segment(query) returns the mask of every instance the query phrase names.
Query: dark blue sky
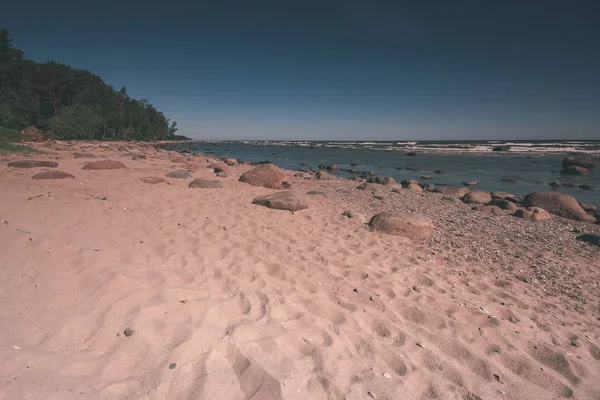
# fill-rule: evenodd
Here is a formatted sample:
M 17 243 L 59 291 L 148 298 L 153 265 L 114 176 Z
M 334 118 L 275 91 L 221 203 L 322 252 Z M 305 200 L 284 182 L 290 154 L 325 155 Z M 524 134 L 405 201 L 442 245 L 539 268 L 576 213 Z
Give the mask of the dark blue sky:
M 26 51 L 26 57 L 37 61 L 55 60 L 96 73 L 114 87 L 126 86 L 131 96 L 147 99 L 180 125 L 180 133 L 196 138 L 253 139 L 374 139 L 411 140 L 577 138 L 600 139 L 600 2 L 571 0 L 440 1 L 199 1 L 195 4 L 173 1 L 151 2 L 114 1 L 92 2 L 58 1 L 9 1 L 0 12 L 0 26 L 11 30 L 15 46 Z

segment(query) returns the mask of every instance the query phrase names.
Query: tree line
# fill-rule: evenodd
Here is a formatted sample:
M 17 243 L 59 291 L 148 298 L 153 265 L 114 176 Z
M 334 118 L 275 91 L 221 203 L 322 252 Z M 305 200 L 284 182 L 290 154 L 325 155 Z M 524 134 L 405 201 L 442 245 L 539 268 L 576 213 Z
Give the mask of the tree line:
M 86 70 L 75 69 L 70 66 L 51 61 L 40 63 L 24 59 L 24 52 L 14 47 L 8 30 L 2 29 L 0 33 L 0 126 L 17 129 L 33 126 L 48 133 L 57 139 L 142 140 L 163 140 L 184 138 L 176 135 L 176 122 L 172 122 L 145 99 L 135 100 L 128 95 L 125 86 L 118 90 L 107 84 L 98 76 Z

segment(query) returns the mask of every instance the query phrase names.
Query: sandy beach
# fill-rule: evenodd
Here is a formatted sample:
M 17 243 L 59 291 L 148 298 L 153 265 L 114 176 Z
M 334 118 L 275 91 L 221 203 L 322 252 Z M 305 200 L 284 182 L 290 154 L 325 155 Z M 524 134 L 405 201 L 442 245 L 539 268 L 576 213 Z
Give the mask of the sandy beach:
M 256 167 L 235 163 L 218 176 L 209 165 L 222 161 L 203 156 L 179 155 L 142 143 L 50 142 L 31 144 L 47 153 L 29 157 L 15 154 L 0 155 L 0 399 L 454 399 L 600 399 L 600 248 L 574 239 L 582 233 L 599 234 L 600 225 L 560 218 L 534 222 L 507 215 L 488 215 L 440 193 L 416 192 L 372 184 L 360 191 L 352 180 L 316 180 L 314 174 L 286 171 L 294 192 L 303 195 L 309 208 L 294 213 L 253 204 L 255 197 L 280 191 L 239 182 L 240 175 Z M 422 241 L 371 231 L 365 222 L 381 211 L 409 212 L 432 219 L 435 229 L 432 239 Z M 57 167 L 13 168 L 6 163 L 19 160 L 56 161 Z M 83 169 L 88 162 L 115 160 L 127 166 L 120 169 Z M 220 188 L 188 188 L 195 177 L 220 182 Z M 31 179 L 40 172 L 60 170 L 75 178 Z M 168 172 L 189 170 L 189 178 L 169 178 Z M 341 214 L 351 210 L 352 219 Z

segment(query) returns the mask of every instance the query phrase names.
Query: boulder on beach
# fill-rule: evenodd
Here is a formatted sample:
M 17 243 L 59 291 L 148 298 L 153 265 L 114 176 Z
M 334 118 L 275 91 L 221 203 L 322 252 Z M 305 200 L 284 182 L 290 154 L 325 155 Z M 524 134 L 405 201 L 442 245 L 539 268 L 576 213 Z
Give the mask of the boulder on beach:
M 594 204 L 580 202 L 579 204 L 585 212 L 591 215 L 592 215 L 596 212 L 597 208 Z
M 570 175 L 577 175 L 584 176 L 588 174 L 588 170 L 586 168 L 578 166 L 570 166 L 565 168 L 560 171 L 561 174 Z
M 460 198 L 461 198 L 465 195 L 471 191 L 467 188 L 463 187 L 451 186 L 437 186 L 434 190 L 434 192 L 443 194 L 447 196 L 454 196 Z
M 304 197 L 291 191 L 285 191 L 257 197 L 253 200 L 253 204 L 261 205 L 273 209 L 296 211 L 303 210 L 308 208 L 308 202 Z
M 526 195 L 523 199 L 523 205 L 526 207 L 539 207 L 549 212 L 565 218 L 589 222 L 594 222 L 595 218 L 587 214 L 579 204 L 576 199 L 569 195 L 562 193 L 551 191 L 546 191 L 542 192 L 536 192 Z
M 515 199 L 516 197 L 515 195 L 511 193 L 498 191 L 490 192 L 492 199 Z
M 223 160 L 227 165 L 232 166 L 239 164 L 238 160 L 234 158 L 228 157 L 223 157 Z
M 160 177 L 143 177 L 139 179 L 141 180 L 141 181 L 148 184 L 156 184 L 166 182 L 166 181 L 164 178 Z
M 435 190 L 436 186 L 433 184 L 429 183 L 422 186 L 422 188 L 424 191 L 433 192 Z
M 512 201 L 510 201 L 506 199 L 492 198 L 491 202 L 487 203 L 487 204 L 499 207 L 500 209 L 508 211 L 512 213 L 514 213 L 519 207 Z
M 177 156 L 175 157 L 174 157 L 170 160 L 174 163 L 186 163 L 188 161 L 187 158 L 186 158 L 182 156 Z
M 54 168 L 58 167 L 58 163 L 50 161 L 28 160 L 23 160 L 19 161 L 15 161 L 7 163 L 8 167 L 19 168 L 37 168 L 41 167 Z
M 226 172 L 226 174 L 229 170 L 229 165 L 226 163 L 212 163 L 208 165 L 207 168 L 211 168 L 216 173 L 222 172 Z
M 563 160 L 562 165 L 563 168 L 571 167 L 572 166 L 576 166 L 581 167 L 587 169 L 592 169 L 596 167 L 597 161 L 594 157 L 579 156 L 575 157 L 571 156 L 572 157 L 567 157 Z
M 194 180 L 187 186 L 190 188 L 222 188 L 221 182 L 217 181 L 213 181 L 201 178 L 198 178 Z
M 335 176 L 324 171 L 318 171 L 315 175 L 318 180 L 336 180 L 339 179 Z
M 387 212 L 382 212 L 372 217 L 369 222 L 370 231 L 378 231 L 388 234 L 407 237 L 414 240 L 426 240 L 430 239 L 434 231 L 434 226 L 431 220 L 428 218 L 412 214 L 407 214 Z
M 244 182 L 254 186 L 260 186 L 273 189 L 286 189 L 291 188 L 291 183 L 289 178 L 283 171 L 273 164 L 264 164 L 242 174 L 239 179 L 240 182 Z
M 392 177 L 386 176 L 381 177 L 377 176 L 373 176 L 375 177 L 370 177 L 367 179 L 367 183 L 374 183 L 384 185 L 392 185 L 396 183 L 396 182 Z
M 529 207 L 525 209 L 520 208 L 515 211 L 513 215 L 517 217 L 533 221 L 538 221 L 547 220 L 551 219 L 551 215 L 545 210 L 541 208 L 537 207 Z
M 121 162 L 112 160 L 102 160 L 100 161 L 96 161 L 87 163 L 83 168 L 83 170 L 106 170 L 123 169 L 127 169 L 126 165 Z
M 56 179 L 60 179 L 75 178 L 74 176 L 68 173 L 62 171 L 54 170 L 52 171 L 44 171 L 37 174 L 32 177 L 32 179 L 37 180 Z
M 490 193 L 488 192 L 478 190 L 476 191 L 471 191 L 460 198 L 462 202 L 468 204 L 486 204 L 492 201 Z
M 176 170 L 166 174 L 167 177 L 177 179 L 188 179 L 192 177 L 192 175 L 189 171 L 181 169 L 182 170 Z

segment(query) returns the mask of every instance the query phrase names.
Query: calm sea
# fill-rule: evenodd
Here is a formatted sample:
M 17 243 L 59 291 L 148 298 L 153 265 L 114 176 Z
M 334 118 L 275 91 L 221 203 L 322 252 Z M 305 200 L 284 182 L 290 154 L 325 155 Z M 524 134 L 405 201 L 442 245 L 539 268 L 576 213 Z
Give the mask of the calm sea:
M 523 141 L 513 142 L 491 141 L 467 142 L 356 142 L 330 141 L 315 142 L 303 141 L 198 141 L 179 145 L 171 145 L 166 148 L 177 150 L 186 148 L 199 153 L 220 156 L 231 156 L 240 160 L 261 161 L 268 160 L 282 168 L 293 169 L 304 169 L 317 166 L 322 163 L 337 164 L 339 168 L 373 171 L 380 176 L 390 176 L 399 181 L 403 179 L 416 179 L 423 183 L 432 183 L 438 185 L 461 185 L 466 181 L 478 180 L 477 189 L 489 191 L 505 191 L 520 195 L 524 195 L 533 191 L 550 190 L 549 182 L 557 181 L 574 187 L 563 186 L 558 190 L 573 196 L 580 201 L 600 205 L 600 165 L 585 177 L 560 175 L 562 161 L 567 155 L 584 154 L 594 157 L 600 157 L 600 141 Z M 351 177 L 351 173 L 339 170 L 333 173 L 340 177 Z M 514 177 L 516 182 L 503 182 L 502 177 Z M 492 151 L 497 146 L 509 146 L 503 151 Z M 579 185 L 589 185 L 593 190 L 581 189 Z M 417 156 L 407 156 L 408 152 L 414 152 Z M 431 176 L 424 180 L 422 176 Z

